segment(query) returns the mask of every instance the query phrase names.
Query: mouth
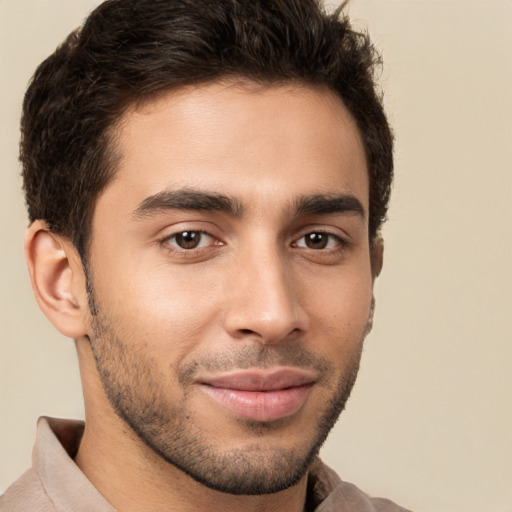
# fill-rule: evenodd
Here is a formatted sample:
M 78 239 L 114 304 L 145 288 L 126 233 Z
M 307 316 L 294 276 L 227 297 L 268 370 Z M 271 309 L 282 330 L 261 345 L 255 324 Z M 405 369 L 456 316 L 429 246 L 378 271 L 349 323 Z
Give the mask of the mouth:
M 205 393 L 217 403 L 236 415 L 255 421 L 267 422 L 287 417 L 296 413 L 305 403 L 317 378 L 316 374 L 310 371 L 296 368 L 277 368 L 266 370 L 256 369 L 230 372 L 225 374 L 202 377 L 198 382 Z

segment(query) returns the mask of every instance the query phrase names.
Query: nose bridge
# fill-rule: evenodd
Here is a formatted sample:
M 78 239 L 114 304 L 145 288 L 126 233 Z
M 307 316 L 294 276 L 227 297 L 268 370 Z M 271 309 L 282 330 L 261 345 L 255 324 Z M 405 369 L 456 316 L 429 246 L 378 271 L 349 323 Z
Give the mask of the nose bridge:
M 257 250 L 254 246 L 241 252 L 236 263 L 236 270 L 233 274 L 228 293 L 228 302 L 225 319 L 226 328 L 233 337 L 240 337 L 249 335 L 256 337 L 263 343 L 274 343 L 306 329 L 307 325 L 305 314 L 301 307 L 294 278 L 292 269 L 277 244 L 267 243 L 260 243 Z

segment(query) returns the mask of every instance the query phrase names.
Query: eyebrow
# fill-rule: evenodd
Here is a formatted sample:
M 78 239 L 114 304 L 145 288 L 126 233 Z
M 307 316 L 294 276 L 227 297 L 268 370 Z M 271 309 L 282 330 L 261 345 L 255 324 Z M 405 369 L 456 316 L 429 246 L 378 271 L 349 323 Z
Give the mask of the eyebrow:
M 240 218 L 243 213 L 243 208 L 240 202 L 234 198 L 218 193 L 204 192 L 185 188 L 176 190 L 165 190 L 148 197 L 142 201 L 134 211 L 134 216 L 138 221 L 169 210 L 202 211 L 216 211 Z M 362 204 L 355 196 L 348 194 L 339 194 L 337 195 L 321 195 L 301 196 L 294 200 L 289 210 L 292 216 L 311 215 L 323 215 L 345 213 L 354 213 L 365 219 L 365 210 Z
M 238 201 L 222 194 L 204 192 L 187 189 L 181 189 L 177 190 L 165 190 L 148 197 L 142 201 L 134 211 L 134 216 L 140 220 L 168 210 L 212 211 L 222 212 L 232 216 L 241 216 L 242 212 L 242 206 Z
M 294 203 L 292 209 L 296 216 L 305 215 L 323 215 L 345 213 L 355 213 L 365 220 L 365 210 L 361 202 L 355 196 L 348 194 L 342 194 L 338 195 L 323 195 L 303 196 L 298 198 Z

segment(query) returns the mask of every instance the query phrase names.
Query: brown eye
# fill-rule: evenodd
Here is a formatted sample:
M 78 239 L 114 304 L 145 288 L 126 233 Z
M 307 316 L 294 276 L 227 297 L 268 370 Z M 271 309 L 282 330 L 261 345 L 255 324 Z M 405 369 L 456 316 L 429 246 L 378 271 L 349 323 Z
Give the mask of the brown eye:
M 316 250 L 331 249 L 341 244 L 342 242 L 338 236 L 332 234 L 321 232 L 312 232 L 303 236 L 294 244 L 298 247 L 311 249 Z
M 326 247 L 329 240 L 329 236 L 323 233 L 311 233 L 305 236 L 305 243 L 308 248 L 313 249 L 323 249 Z
M 183 231 L 172 236 L 169 240 L 170 243 L 179 247 L 179 248 L 188 250 L 193 249 L 204 246 L 211 242 L 211 236 L 206 233 L 199 231 Z

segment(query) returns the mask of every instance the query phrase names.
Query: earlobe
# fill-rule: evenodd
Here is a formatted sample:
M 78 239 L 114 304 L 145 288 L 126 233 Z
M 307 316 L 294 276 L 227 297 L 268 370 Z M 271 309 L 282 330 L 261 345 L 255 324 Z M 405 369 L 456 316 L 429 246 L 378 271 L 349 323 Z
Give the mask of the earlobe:
M 65 238 L 50 232 L 45 222 L 37 220 L 28 228 L 25 239 L 25 256 L 35 297 L 41 309 L 57 330 L 66 336 L 73 338 L 84 336 L 87 332 L 85 320 L 86 305 L 85 280 L 80 260 L 73 245 Z

